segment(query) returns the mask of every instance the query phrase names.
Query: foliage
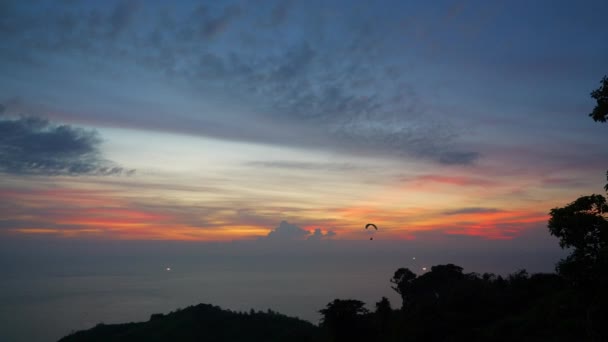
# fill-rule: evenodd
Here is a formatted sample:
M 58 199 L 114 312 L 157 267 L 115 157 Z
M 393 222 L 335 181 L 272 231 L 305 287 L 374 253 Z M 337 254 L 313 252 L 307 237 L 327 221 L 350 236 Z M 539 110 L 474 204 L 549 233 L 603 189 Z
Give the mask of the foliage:
M 558 263 L 557 269 L 558 273 L 570 281 L 573 288 L 573 296 L 577 301 L 576 307 L 585 313 L 584 326 L 587 337 L 597 340 L 606 340 L 608 336 L 608 326 L 604 323 L 608 321 L 608 314 L 606 308 L 608 304 L 608 296 L 605 290 L 608 286 L 608 206 L 603 196 L 595 195 L 583 196 L 562 208 L 552 209 L 550 213 L 549 227 L 551 234 L 560 238 L 560 247 L 572 249 L 570 255 Z
M 606 258 L 608 253 L 608 206 L 605 198 L 601 195 L 582 196 L 563 208 L 555 208 L 550 211 L 549 229 L 552 235 L 559 237 L 561 248 L 570 248 L 573 252 L 558 264 L 559 273 L 577 283 L 588 283 L 597 281 L 599 277 L 605 277 L 606 269 L 608 265 Z
M 555 208 L 550 211 L 549 229 L 551 234 L 560 238 L 560 246 L 564 248 L 574 248 L 574 253 L 580 254 L 586 256 L 594 256 L 600 248 L 606 247 L 608 240 L 608 222 L 605 216 L 608 212 L 608 206 L 605 198 L 601 195 L 595 195 L 585 196 L 579 198 L 573 202 L 562 208 Z
M 335 299 L 319 312 L 323 315 L 321 326 L 326 328 L 332 341 L 340 342 L 341 341 L 352 341 L 365 340 L 369 332 L 365 329 L 366 325 L 362 324 L 366 319 L 369 312 L 365 307 L 365 303 L 358 300 L 349 299 L 345 300 Z
M 407 268 L 399 268 L 394 274 L 390 281 L 393 284 L 392 289 L 396 291 L 402 298 L 403 307 L 407 306 L 408 300 L 408 295 L 411 285 L 412 281 L 416 278 L 416 274 Z
M 604 76 L 601 82 L 602 85 L 597 89 L 591 92 L 591 97 L 596 100 L 596 105 L 592 112 L 588 115 L 593 118 L 594 121 L 599 122 L 606 122 L 608 119 L 608 77 Z M 608 192 L 608 182 L 603 188 Z M 608 170 L 606 173 L 607 181 L 608 181 Z
M 608 77 L 605 75 L 601 81 L 602 85 L 597 89 L 591 92 L 591 97 L 595 99 L 597 102 L 596 106 L 593 111 L 589 115 L 594 121 L 601 122 L 606 122 L 608 118 Z
M 545 321 L 545 316 L 535 317 L 532 325 L 520 328 L 518 332 L 504 331 L 512 326 L 506 322 L 527 315 L 527 311 L 543 303 L 554 305 L 551 298 L 566 288 L 562 278 L 556 275 L 544 274 L 529 275 L 525 270 L 519 271 L 505 278 L 491 274 L 464 273 L 463 268 L 452 264 L 433 266 L 430 272 L 412 278 L 405 277 L 399 278 L 406 282 L 407 286 L 397 283 L 394 290 L 401 289 L 400 295 L 406 299 L 400 312 L 398 323 L 401 328 L 399 335 L 404 338 L 406 333 L 410 341 L 513 340 L 525 340 L 526 336 L 538 335 L 546 339 L 550 337 L 569 336 L 567 332 L 560 331 L 558 335 L 549 328 L 553 323 Z M 556 311 L 555 306 L 542 309 Z M 561 341 L 561 337 L 553 340 Z M 511 337 L 503 339 L 506 335 Z

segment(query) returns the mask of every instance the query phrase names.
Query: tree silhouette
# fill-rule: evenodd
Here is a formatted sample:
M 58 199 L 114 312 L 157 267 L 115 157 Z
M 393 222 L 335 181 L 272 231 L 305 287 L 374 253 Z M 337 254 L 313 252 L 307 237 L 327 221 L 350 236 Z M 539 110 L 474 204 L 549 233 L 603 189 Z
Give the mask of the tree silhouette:
M 595 99 L 597 102 L 596 106 L 593 111 L 589 115 L 594 121 L 601 122 L 606 122 L 608 118 L 608 77 L 604 76 L 601 81 L 601 86 L 597 89 L 591 92 L 591 97 Z
M 391 312 L 392 312 L 392 308 L 390 302 L 387 297 L 383 297 L 380 301 L 376 303 L 376 309 L 375 313 L 380 316 L 385 316 Z
M 555 208 L 550 211 L 549 229 L 551 234 L 559 238 L 561 248 L 573 248 L 570 255 L 558 264 L 558 272 L 568 278 L 578 283 L 594 281 L 596 277 L 606 272 L 606 258 L 608 254 L 608 206 L 605 198 L 601 195 L 591 195 L 582 197 L 562 208 Z
M 559 273 L 570 281 L 575 290 L 573 295 L 576 299 L 581 310 L 585 310 L 584 324 L 587 337 L 591 340 L 599 340 L 604 341 L 608 336 L 608 314 L 606 310 L 608 306 L 608 297 L 606 290 L 608 283 L 608 206 L 604 197 L 600 195 L 582 196 L 563 208 L 552 209 L 550 213 L 549 227 L 551 234 L 560 238 L 560 247 L 565 248 L 571 248 L 572 252 L 569 256 L 558 263 L 557 269 Z
M 389 327 L 392 313 L 392 308 L 390 302 L 386 297 L 382 297 L 380 301 L 375 304 L 376 308 L 375 315 L 377 323 L 378 334 L 381 339 L 385 338 L 388 334 Z
M 321 326 L 328 330 L 331 340 L 335 342 L 350 341 L 361 341 L 365 340 L 369 332 L 366 326 L 365 317 L 368 313 L 364 303 L 358 300 L 349 299 L 345 300 L 336 299 L 328 304 L 326 308 L 319 311 L 322 315 Z
M 594 121 L 599 122 L 606 122 L 608 119 L 608 77 L 604 76 L 601 81 L 601 86 L 597 89 L 591 92 L 591 97 L 596 100 L 596 105 L 592 112 L 588 115 L 594 119 Z M 604 188 L 608 193 L 608 181 Z M 608 170 L 606 173 L 607 182 L 608 180 Z
M 407 268 L 399 268 L 394 274 L 390 281 L 393 284 L 392 289 L 396 291 L 400 295 L 402 299 L 402 309 L 404 309 L 408 306 L 409 294 L 413 281 L 417 275 Z

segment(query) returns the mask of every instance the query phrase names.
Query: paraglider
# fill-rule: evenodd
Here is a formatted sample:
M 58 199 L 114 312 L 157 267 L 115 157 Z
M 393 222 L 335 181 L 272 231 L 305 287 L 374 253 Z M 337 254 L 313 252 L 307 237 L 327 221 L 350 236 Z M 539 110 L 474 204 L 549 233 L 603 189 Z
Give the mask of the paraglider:
M 375 229 L 376 232 L 378 229 L 376 225 L 372 223 L 367 223 L 369 224 L 366 224 L 365 228 L 366 230 L 370 228 L 371 227 Z M 369 240 L 373 240 L 373 236 L 369 238 Z

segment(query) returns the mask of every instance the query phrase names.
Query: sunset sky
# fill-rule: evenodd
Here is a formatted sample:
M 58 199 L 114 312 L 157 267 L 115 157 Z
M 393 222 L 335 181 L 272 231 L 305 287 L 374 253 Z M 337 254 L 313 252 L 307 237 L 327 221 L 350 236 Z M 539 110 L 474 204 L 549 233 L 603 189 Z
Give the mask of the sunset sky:
M 547 230 L 548 211 L 591 193 L 604 194 L 608 164 L 608 126 L 588 118 L 596 102 L 589 96 L 608 72 L 608 1 L 270 1 L 156 1 L 0 0 L 0 303 L 0 340 L 36 342 L 56 340 L 74 330 L 90 328 L 100 322 L 112 323 L 148 320 L 151 314 L 199 303 L 210 303 L 234 310 L 274 310 L 318 323 L 320 309 L 334 298 L 358 298 L 371 305 L 386 295 L 397 308 L 400 300 L 388 281 L 397 267 L 408 267 L 419 274 L 435 264 L 456 263 L 469 272 L 553 272 L 555 263 L 566 254 Z M 365 230 L 366 223 L 376 223 L 378 231 Z
M 264 238 L 284 220 L 297 227 L 272 235 L 290 239 L 363 240 L 370 235 L 362 228 L 370 221 L 381 227 L 376 240 L 407 240 L 458 234 L 486 239 L 512 239 L 531 230 L 546 232 L 547 212 L 584 194 L 601 193 L 608 159 L 606 127 L 587 118 L 594 104 L 589 94 L 608 70 L 604 14 L 608 9 L 606 1 L 580 3 L 559 1 L 519 1 L 504 3 L 481 1 L 438 1 L 423 5 L 406 2 L 295 1 L 223 2 L 69 1 L 3 1 L 0 7 L 0 239 L 35 237 L 97 239 L 231 241 Z

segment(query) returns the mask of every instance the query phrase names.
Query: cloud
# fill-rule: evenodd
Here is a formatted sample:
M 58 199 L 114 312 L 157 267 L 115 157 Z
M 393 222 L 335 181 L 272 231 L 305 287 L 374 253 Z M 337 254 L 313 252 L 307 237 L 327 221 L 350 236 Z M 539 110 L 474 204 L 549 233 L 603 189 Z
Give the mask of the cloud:
M 290 9 L 294 2 L 290 0 L 285 0 L 283 1 L 279 1 L 277 5 L 273 9 L 271 13 L 271 25 L 275 27 L 280 25 L 287 19 L 288 13 Z
M 561 177 L 547 177 L 541 180 L 541 184 L 545 187 L 555 187 L 559 188 L 572 187 L 578 187 L 582 186 L 586 183 L 580 179 Z
M 324 239 L 328 239 L 332 238 L 337 234 L 333 231 L 328 231 L 324 234 L 320 228 L 316 228 L 312 234 L 307 238 L 307 240 L 318 241 L 320 241 Z
M 443 212 L 444 215 L 454 215 L 467 214 L 488 213 L 497 213 L 502 212 L 504 211 L 496 208 L 471 207 L 469 208 L 465 208 L 447 211 Z
M 281 221 L 278 227 L 269 232 L 266 238 L 270 240 L 285 240 L 289 241 L 294 240 L 302 240 L 306 238 L 310 235 L 310 232 L 292 224 L 290 224 L 286 221 Z
M 411 178 L 405 178 L 403 181 L 413 183 L 414 186 L 422 187 L 434 184 L 441 184 L 451 186 L 476 187 L 490 187 L 499 185 L 501 182 L 480 177 L 449 175 L 429 174 L 421 175 Z
M 200 29 L 201 35 L 205 38 L 212 38 L 225 31 L 229 27 L 230 23 L 240 15 L 242 11 L 240 7 L 236 6 L 230 6 L 225 8 L 221 14 L 215 17 L 209 17 L 208 12 L 205 7 L 202 7 L 198 13 L 202 15 L 202 23 Z
M 88 130 L 67 125 L 57 125 L 41 118 L 24 116 L 16 118 L 0 118 L 0 172 L 21 175 L 31 174 L 44 175 L 81 175 L 86 174 L 95 175 L 132 174 L 134 170 L 126 170 L 104 159 L 99 150 L 101 139 L 96 131 Z
M 353 165 L 348 163 L 329 163 L 307 162 L 292 161 L 280 160 L 275 160 L 273 161 L 253 161 L 246 164 L 250 166 L 266 168 L 291 169 L 300 170 L 316 170 L 339 171 L 348 171 L 357 168 Z
M 125 1 L 120 1 L 116 6 L 112 12 L 109 18 L 110 28 L 111 28 L 110 35 L 114 37 L 119 34 L 123 32 L 130 24 L 133 20 L 134 15 L 138 10 L 140 6 L 139 2 L 135 0 L 129 0 Z
M 319 241 L 325 239 L 333 238 L 336 234 L 336 233 L 332 231 L 328 231 L 324 234 L 320 228 L 316 228 L 312 233 L 309 231 L 292 224 L 290 224 L 286 221 L 281 221 L 278 227 L 270 231 L 264 239 L 275 241 L 296 241 L 300 240 Z
M 458 152 L 452 151 L 454 152 L 444 152 L 440 155 L 439 160 L 440 163 L 448 165 L 465 165 L 474 163 L 478 159 L 481 157 L 480 153 L 476 152 L 462 152 L 458 151 Z
M 437 121 L 436 113 L 429 110 L 430 105 L 414 90 L 419 88 L 415 75 L 410 76 L 404 62 L 378 57 L 393 54 L 392 44 L 384 45 L 390 37 L 381 26 L 368 25 L 362 18 L 345 16 L 349 20 L 326 22 L 327 18 L 316 16 L 309 24 L 297 26 L 297 35 L 292 30 L 294 22 L 288 22 L 291 2 L 280 2 L 262 14 L 246 2 L 233 6 L 203 6 L 174 9 L 126 0 L 111 8 L 89 4 L 67 9 L 59 7 L 43 16 L 37 12 L 17 11 L 4 25 L 14 26 L 14 34 L 1 36 L 7 40 L 4 58 L 20 64 L 29 58 L 39 63 L 51 63 L 52 58 L 44 59 L 38 57 L 49 54 L 71 58 L 70 52 L 81 53 L 80 63 L 121 65 L 138 64 L 150 72 L 162 74 L 170 79 L 167 84 L 187 84 L 192 93 L 205 94 L 204 102 L 233 105 L 236 97 L 244 109 L 237 120 L 192 116 L 182 122 L 173 122 L 163 113 L 146 113 L 154 118 L 132 116 L 133 126 L 178 131 L 231 140 L 259 142 L 334 151 L 356 155 L 369 154 L 401 159 L 415 158 L 431 160 L 441 164 L 471 164 L 481 157 L 479 152 L 458 147 L 459 132 L 443 119 Z M 135 25 L 134 21 L 139 14 L 163 19 L 151 20 L 144 25 Z M 270 20 L 274 23 L 251 32 L 253 23 Z M 315 7 L 303 6 L 298 13 L 307 17 Z M 249 123 L 256 123 L 244 135 L 242 127 Z M 279 32 L 275 29 L 278 24 L 287 27 Z M 336 32 L 348 32 L 337 39 Z

